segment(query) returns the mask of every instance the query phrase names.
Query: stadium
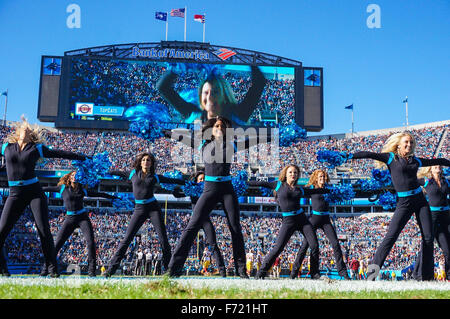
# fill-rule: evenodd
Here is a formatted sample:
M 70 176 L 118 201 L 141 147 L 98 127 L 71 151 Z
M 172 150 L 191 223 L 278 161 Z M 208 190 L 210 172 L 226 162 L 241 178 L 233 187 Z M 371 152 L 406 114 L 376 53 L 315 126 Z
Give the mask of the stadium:
M 268 53 L 209 43 L 208 42 L 167 41 L 106 45 L 66 51 L 63 55 L 41 55 L 37 119 L 50 125 L 38 125 L 48 148 L 90 156 L 104 154 L 110 162 L 109 171 L 131 172 L 137 154 L 148 152 L 155 156 L 157 176 L 172 177 L 175 171 L 185 180 L 206 167 L 198 151 L 167 137 L 151 135 L 160 129 L 194 131 L 202 125 L 201 84 L 212 74 L 227 82 L 237 105 L 244 105 L 257 86 L 261 85 L 260 95 L 245 117 L 233 113 L 232 125 L 246 129 L 301 127 L 303 134 L 277 144 L 263 143 L 235 153 L 230 166 L 230 175 L 235 176 L 245 173 L 249 181 L 277 182 L 281 169 L 293 164 L 300 168 L 298 184 L 304 187 L 315 170 L 326 170 L 330 178 L 330 185 L 350 185 L 359 191 L 353 198 L 330 203 L 329 215 L 336 233 L 350 280 L 344 280 L 336 267 L 333 245 L 321 229 L 317 230 L 320 280 L 311 280 L 309 252 L 304 260 L 296 279 L 289 279 L 295 258 L 305 239 L 300 231 L 294 233 L 264 280 L 254 279 L 263 259 L 275 247 L 283 219 L 283 213 L 272 192 L 256 186 L 248 186 L 238 196 L 241 228 L 245 247 L 248 279 L 242 279 L 235 266 L 230 224 L 223 203 L 215 206 L 210 215 L 226 270 L 226 277 L 219 275 L 219 266 L 213 257 L 205 267 L 204 256 L 209 247 L 205 230 L 198 231 L 183 267 L 181 276 L 168 279 L 163 262 L 163 247 L 156 228 L 148 217 L 133 237 L 118 268 L 109 276 L 104 276 L 132 220 L 134 208 L 116 205 L 112 199 L 86 195 L 82 203 L 93 228 L 96 260 L 95 276 L 90 272 L 88 247 L 82 230 L 76 227 L 57 254 L 59 279 L 40 276 L 45 258 L 41 246 L 41 236 L 30 207 L 26 207 L 8 234 L 3 249 L 10 276 L 0 277 L 0 285 L 31 288 L 29 294 L 19 289 L 6 298 L 151 299 L 258 299 L 447 298 L 450 288 L 444 271 L 445 257 L 442 249 L 434 242 L 434 281 L 420 282 L 412 277 L 422 242 L 421 231 L 414 215 L 409 219 L 389 253 L 374 283 L 368 281 L 370 262 L 388 230 L 396 205 L 388 207 L 381 202 L 379 193 L 361 189 L 362 182 L 371 180 L 376 162 L 351 160 L 332 167 L 318 160 L 318 153 L 323 150 L 336 151 L 352 154 L 362 151 L 380 152 L 391 135 L 408 130 L 416 140 L 415 156 L 419 158 L 450 158 L 449 120 L 433 122 L 396 127 L 381 127 L 376 130 L 319 135 L 324 128 L 324 79 L 328 70 L 320 66 L 306 66 L 302 62 Z M 154 196 L 161 209 L 169 244 L 173 252 L 192 215 L 192 204 L 189 196 L 179 197 L 161 182 L 154 187 Z M 74 160 L 58 158 L 41 158 L 34 169 L 42 188 L 56 188 L 62 177 L 75 170 Z M 67 217 L 62 192 L 45 192 L 48 205 L 48 220 L 54 242 Z M 134 190 L 129 182 L 108 173 L 99 178 L 92 191 L 132 199 Z M 1 210 L 11 195 L 7 172 L 3 169 L 0 173 Z M 0 128 L 0 139 L 5 143 L 21 122 L 4 120 Z M 310 197 L 304 196 L 299 205 L 307 217 L 314 215 Z M 159 121 L 155 127 L 132 126 L 145 117 Z M 184 102 L 177 105 L 169 95 L 175 93 Z M 197 110 L 187 112 L 184 105 L 195 105 Z M 91 285 L 83 295 L 78 291 L 86 285 Z M 392 185 L 383 191 L 394 191 Z M 42 293 L 32 292 L 38 286 Z

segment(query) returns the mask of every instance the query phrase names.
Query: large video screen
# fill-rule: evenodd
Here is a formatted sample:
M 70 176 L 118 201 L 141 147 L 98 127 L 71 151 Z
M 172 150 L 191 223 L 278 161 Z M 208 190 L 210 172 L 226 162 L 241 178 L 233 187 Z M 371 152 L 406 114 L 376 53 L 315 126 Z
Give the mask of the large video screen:
M 256 66 L 224 64 L 180 63 L 150 61 L 73 57 L 69 61 L 67 77 L 68 83 L 66 120 L 93 121 L 124 121 L 127 109 L 141 105 L 151 108 L 158 105 L 164 105 L 172 121 L 176 123 L 192 123 L 198 119 L 203 119 L 211 114 L 222 115 L 241 125 L 260 125 L 262 121 L 276 121 L 282 124 L 288 124 L 295 120 L 296 103 L 295 98 L 295 67 Z

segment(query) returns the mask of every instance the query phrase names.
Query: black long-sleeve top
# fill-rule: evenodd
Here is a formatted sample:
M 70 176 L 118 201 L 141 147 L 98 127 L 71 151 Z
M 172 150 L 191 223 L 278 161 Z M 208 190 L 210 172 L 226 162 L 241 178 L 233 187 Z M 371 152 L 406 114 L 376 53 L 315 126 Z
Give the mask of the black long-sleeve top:
M 450 193 L 450 188 L 448 180 L 441 178 L 440 181 L 440 187 L 434 178 L 429 179 L 421 178 L 418 179 L 418 183 L 425 188 L 428 197 L 428 201 L 430 206 L 439 207 L 448 206 L 449 204 L 447 197 Z
M 247 122 L 254 109 L 255 109 L 260 99 L 267 81 L 263 74 L 257 66 L 251 66 L 252 84 L 241 103 L 223 105 L 221 114 L 217 114 L 233 121 L 233 115 L 243 122 Z M 199 113 L 202 123 L 207 120 L 207 111 L 201 111 L 197 105 L 186 101 L 174 90 L 173 86 L 177 78 L 177 74 L 169 70 L 167 73 L 160 78 L 156 85 L 158 90 L 164 99 L 178 110 L 183 116 L 187 117 L 194 113 Z
M 80 211 L 83 207 L 83 200 L 85 196 L 90 197 L 100 197 L 110 199 L 115 199 L 116 197 L 112 195 L 105 193 L 99 192 L 89 189 L 85 189 L 81 187 L 74 188 L 70 186 L 61 185 L 59 186 L 53 186 L 43 187 L 43 192 L 52 192 L 61 193 L 65 208 L 69 211 Z
M 324 194 L 329 192 L 329 190 L 324 188 L 316 189 L 300 187 L 301 186 L 296 185 L 292 187 L 287 184 L 288 183 L 283 182 L 280 187 L 276 192 L 276 199 L 279 206 L 282 212 L 291 212 L 296 211 L 300 209 L 300 198 L 316 194 Z M 265 187 L 271 189 L 277 189 L 278 181 L 269 182 L 263 181 L 248 181 L 249 186 L 258 186 Z
M 202 157 L 205 167 L 205 175 L 210 176 L 226 176 L 230 175 L 231 166 L 235 152 L 246 149 L 248 149 L 253 146 L 262 141 L 262 137 L 252 137 L 239 141 L 228 142 L 225 136 L 222 143 L 217 140 L 212 140 L 204 141 L 199 145 L 202 153 Z M 165 136 L 176 140 L 192 148 L 197 147 L 195 140 L 196 136 L 192 137 L 191 135 L 181 134 L 173 136 L 170 132 L 166 132 Z M 270 136 L 265 136 L 263 142 L 270 142 L 271 138 Z
M 162 175 L 158 175 L 146 174 L 144 177 L 142 170 L 133 170 L 129 172 L 117 171 L 110 171 L 109 174 L 119 176 L 123 179 L 131 181 L 133 192 L 135 199 L 140 200 L 150 199 L 150 198 L 154 197 L 154 188 L 157 183 L 162 183 L 184 185 L 186 181 L 178 179 L 169 178 Z
M 353 159 L 361 159 L 368 158 L 380 161 L 387 165 L 391 175 L 392 183 L 396 192 L 403 192 L 416 189 L 420 186 L 417 179 L 417 171 L 422 166 L 431 166 L 435 165 L 450 166 L 450 161 L 444 158 L 432 159 L 418 158 L 414 156 L 406 158 L 401 157 L 392 153 L 378 153 L 362 151 L 353 154 Z
M 329 212 L 329 205 L 325 198 L 323 194 L 312 194 L 311 197 L 311 203 L 312 209 L 313 211 L 322 212 Z M 319 189 L 326 189 L 324 188 L 316 188 Z
M 5 156 L 8 181 L 30 180 L 36 177 L 35 168 L 36 163 L 41 157 L 50 158 L 61 158 L 75 160 L 85 160 L 86 156 L 67 151 L 51 149 L 42 144 L 36 144 L 31 142 L 26 144 L 21 151 L 18 143 L 3 143 L 1 155 Z

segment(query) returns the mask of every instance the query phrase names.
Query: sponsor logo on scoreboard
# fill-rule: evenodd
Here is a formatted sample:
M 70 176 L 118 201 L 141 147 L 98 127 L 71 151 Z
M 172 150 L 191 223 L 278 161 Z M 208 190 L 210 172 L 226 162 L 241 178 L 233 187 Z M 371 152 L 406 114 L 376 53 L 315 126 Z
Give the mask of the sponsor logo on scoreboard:
M 223 48 L 221 48 L 216 51 L 213 52 L 213 54 L 214 54 L 218 57 L 224 61 L 232 56 L 236 55 L 236 52 L 233 51 L 229 49 Z
M 148 49 L 141 49 L 135 45 L 132 49 L 131 56 L 136 57 L 159 58 L 167 58 L 184 59 L 205 60 L 209 60 L 209 53 L 204 51 L 198 50 L 192 51 L 188 50 L 164 49 L 158 49 L 154 48 Z
M 102 106 L 94 105 L 94 103 L 76 103 L 75 111 L 75 115 L 84 116 L 116 116 L 120 117 L 123 115 L 124 111 L 124 107 L 114 106 Z
M 83 116 L 89 115 L 93 115 L 94 105 L 93 103 L 76 103 L 75 112 L 76 115 L 85 115 Z

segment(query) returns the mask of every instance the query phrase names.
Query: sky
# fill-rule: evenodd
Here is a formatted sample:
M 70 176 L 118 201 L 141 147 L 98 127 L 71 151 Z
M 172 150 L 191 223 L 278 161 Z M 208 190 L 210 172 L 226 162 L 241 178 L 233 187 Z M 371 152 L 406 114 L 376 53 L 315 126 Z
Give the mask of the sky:
M 40 123 L 37 118 L 41 55 L 63 55 L 66 51 L 104 45 L 162 41 L 166 35 L 165 23 L 155 19 L 155 12 L 187 7 L 187 41 L 202 41 L 203 31 L 202 24 L 194 21 L 194 14 L 206 14 L 206 42 L 215 45 L 249 49 L 300 61 L 306 66 L 324 67 L 324 130 L 309 135 L 347 133 L 351 132 L 351 112 L 343 108 L 353 103 L 355 132 L 403 126 L 405 122 L 405 104 L 401 102 L 408 96 L 409 125 L 413 125 L 450 119 L 450 0 L 348 0 L 344 1 L 322 0 L 268 1 L 264 0 L 226 1 L 155 1 L 131 0 L 127 1 L 101 0 L 54 0 L 50 1 L 0 0 L 0 93 L 8 90 L 7 120 L 18 121 L 24 113 L 30 122 L 51 126 L 51 123 Z M 168 40 L 184 41 L 184 18 L 169 18 Z M 72 3 L 80 7 L 80 28 L 69 28 L 67 22 L 72 10 L 66 11 Z M 0 118 L 4 116 L 5 96 L 0 96 Z

